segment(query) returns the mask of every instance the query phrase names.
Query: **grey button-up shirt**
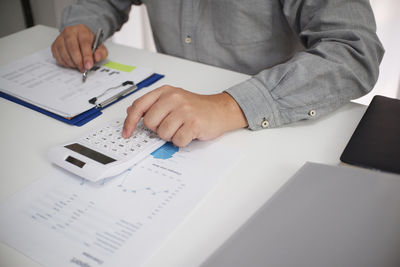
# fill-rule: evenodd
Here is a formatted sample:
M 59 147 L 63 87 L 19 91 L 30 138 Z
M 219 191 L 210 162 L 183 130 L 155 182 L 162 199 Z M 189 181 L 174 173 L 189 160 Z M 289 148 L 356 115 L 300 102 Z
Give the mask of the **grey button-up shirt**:
M 368 0 L 144 0 L 148 11 L 157 49 L 160 52 L 252 75 L 250 79 L 225 90 L 237 101 L 246 116 L 249 126 L 253 130 L 278 126 L 304 119 L 316 118 L 333 110 L 352 99 L 357 98 L 369 92 L 377 80 L 380 62 L 383 55 L 383 48 L 377 37 L 374 17 Z M 61 30 L 67 26 L 84 23 L 94 32 L 99 26 L 104 29 L 107 36 L 112 35 L 127 20 L 131 5 L 139 1 L 129 0 L 82 0 L 64 10 Z

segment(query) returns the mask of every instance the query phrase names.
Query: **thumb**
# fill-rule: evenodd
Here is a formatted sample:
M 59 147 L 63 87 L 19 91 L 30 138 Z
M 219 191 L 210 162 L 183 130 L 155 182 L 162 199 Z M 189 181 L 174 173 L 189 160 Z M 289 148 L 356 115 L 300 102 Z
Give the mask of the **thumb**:
M 106 59 L 108 55 L 108 51 L 104 44 L 101 44 L 96 50 L 94 54 L 94 58 L 95 62 L 100 62 Z

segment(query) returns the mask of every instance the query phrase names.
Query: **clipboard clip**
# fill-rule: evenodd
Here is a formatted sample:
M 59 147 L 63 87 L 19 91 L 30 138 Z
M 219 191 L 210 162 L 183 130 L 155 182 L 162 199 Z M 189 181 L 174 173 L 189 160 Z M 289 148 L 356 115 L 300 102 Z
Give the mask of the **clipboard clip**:
M 120 85 L 106 89 L 103 93 L 96 97 L 91 98 L 88 102 L 95 105 L 100 108 L 104 107 L 120 98 L 125 96 L 136 90 L 137 88 L 133 81 L 126 81 Z M 100 103 L 97 103 L 97 100 L 108 92 L 108 91 L 116 89 L 123 86 L 127 86 L 128 85 L 132 85 L 115 95 L 105 100 Z

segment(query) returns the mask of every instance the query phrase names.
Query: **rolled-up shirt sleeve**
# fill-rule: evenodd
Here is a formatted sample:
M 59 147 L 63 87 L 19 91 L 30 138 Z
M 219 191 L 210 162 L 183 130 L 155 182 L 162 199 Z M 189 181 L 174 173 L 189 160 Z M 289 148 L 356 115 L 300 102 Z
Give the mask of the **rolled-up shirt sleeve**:
M 270 68 L 263 70 L 246 81 L 226 90 L 239 104 L 247 118 L 250 129 L 255 130 L 270 127 L 275 127 L 305 119 L 317 118 L 334 110 L 350 100 L 366 94 L 372 89 L 378 77 L 380 63 L 383 56 L 384 50 L 376 34 L 376 27 L 373 13 L 368 0 L 281 0 L 283 12 L 291 28 L 299 38 L 304 48 L 287 61 Z
M 80 24 L 84 24 L 90 28 L 92 32 L 96 32 L 98 28 L 102 28 L 105 36 L 107 38 L 112 35 L 115 31 L 119 30 L 123 24 L 128 20 L 131 7 L 131 5 L 136 3 L 138 1 L 132 0 L 81 0 L 74 4 L 63 9 L 63 12 L 60 27 L 61 32 L 65 27 Z

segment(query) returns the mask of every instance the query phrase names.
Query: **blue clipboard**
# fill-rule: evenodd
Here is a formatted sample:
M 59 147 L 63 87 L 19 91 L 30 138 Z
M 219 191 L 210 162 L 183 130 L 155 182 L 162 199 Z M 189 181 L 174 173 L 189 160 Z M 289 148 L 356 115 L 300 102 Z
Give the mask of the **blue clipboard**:
M 141 82 L 137 84 L 137 89 L 130 93 L 117 99 L 113 102 L 108 105 L 101 108 L 99 107 L 94 107 L 70 119 L 68 119 L 51 112 L 12 96 L 2 92 L 0 92 L 0 97 L 1 97 L 24 106 L 56 119 L 65 123 L 77 126 L 81 126 L 87 123 L 102 114 L 102 110 L 115 103 L 134 93 L 143 88 L 151 85 L 159 80 L 165 76 L 161 74 L 154 73 L 149 77 Z

